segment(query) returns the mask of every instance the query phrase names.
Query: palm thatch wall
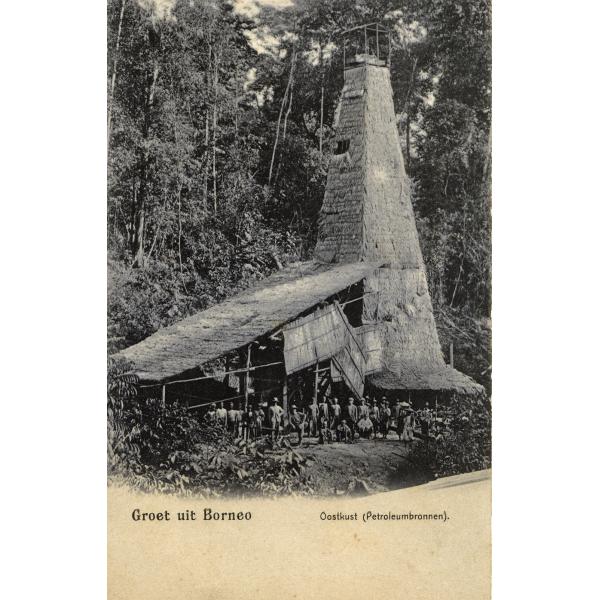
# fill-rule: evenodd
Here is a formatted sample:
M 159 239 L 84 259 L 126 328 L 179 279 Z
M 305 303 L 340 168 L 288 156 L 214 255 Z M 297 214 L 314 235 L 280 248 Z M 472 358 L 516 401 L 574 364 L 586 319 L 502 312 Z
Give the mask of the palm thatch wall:
M 338 114 L 336 141 L 341 154 L 334 156 L 329 171 L 315 254 L 315 259 L 329 263 L 383 260 L 386 266 L 366 276 L 364 284 L 363 322 L 379 324 L 383 350 L 382 361 L 389 376 L 384 380 L 400 389 L 449 389 L 461 392 L 480 392 L 482 387 L 445 364 L 439 342 L 411 200 L 410 183 L 406 173 L 396 123 L 389 69 L 375 57 L 368 57 L 346 69 L 344 87 Z M 383 381 L 382 376 L 373 376 L 373 382 Z

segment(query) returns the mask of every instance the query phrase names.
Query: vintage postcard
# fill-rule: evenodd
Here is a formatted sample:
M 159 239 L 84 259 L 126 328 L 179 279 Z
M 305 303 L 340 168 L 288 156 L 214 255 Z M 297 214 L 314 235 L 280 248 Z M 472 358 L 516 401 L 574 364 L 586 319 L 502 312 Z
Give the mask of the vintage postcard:
M 108 0 L 108 574 L 110 599 L 362 598 L 379 594 L 423 600 L 487 599 L 491 593 L 491 3 L 480 0 Z

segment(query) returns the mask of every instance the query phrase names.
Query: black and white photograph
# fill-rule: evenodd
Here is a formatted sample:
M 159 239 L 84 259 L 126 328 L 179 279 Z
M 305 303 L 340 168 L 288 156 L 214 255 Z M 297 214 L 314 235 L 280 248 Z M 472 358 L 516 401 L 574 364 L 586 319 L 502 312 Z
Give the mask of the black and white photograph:
M 193 495 L 363 495 L 422 484 L 440 478 L 471 473 L 488 478 L 491 465 L 491 30 L 491 7 L 486 0 L 342 1 L 243 0 L 227 1 L 111 0 L 108 4 L 108 408 L 109 483 L 143 491 Z
M 351 600 L 355 599 L 468 600 L 593 597 L 598 497 L 596 479 L 597 248 L 597 148 L 600 119 L 595 107 L 598 10 L 594 4 L 479 0 L 127 0 L 43 2 L 7 3 L 3 16 L 3 89 L 2 372 L 4 597 L 131 600 Z

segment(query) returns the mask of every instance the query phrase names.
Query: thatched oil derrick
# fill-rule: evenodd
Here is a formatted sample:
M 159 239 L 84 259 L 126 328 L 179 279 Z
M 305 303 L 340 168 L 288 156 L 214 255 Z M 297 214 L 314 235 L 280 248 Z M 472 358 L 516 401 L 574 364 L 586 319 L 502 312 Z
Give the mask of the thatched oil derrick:
M 305 375 L 310 375 L 315 396 L 322 385 L 341 382 L 355 395 L 362 394 L 365 383 L 385 390 L 443 390 L 477 394 L 484 388 L 444 363 L 435 324 L 395 118 L 388 64 L 379 60 L 382 28 L 364 27 L 364 48 L 376 47 L 377 57 L 366 54 L 357 57 L 345 69 L 345 83 L 337 116 L 336 154 L 331 159 L 314 260 L 287 267 L 232 298 L 159 331 L 118 354 L 134 363 L 140 380 L 161 385 L 164 398 L 166 385 L 190 384 L 194 390 L 197 381 L 222 377 L 208 366 L 238 352 L 237 367 L 222 374 L 230 387 L 232 378 L 237 378 L 246 403 L 250 381 L 265 394 L 281 384 L 284 400 L 305 387 Z M 287 385 L 296 380 L 297 389 Z M 319 377 L 326 370 L 330 377 Z
M 406 173 L 396 123 L 389 69 L 385 63 L 370 55 L 362 55 L 346 66 L 344 84 L 336 124 L 336 152 L 331 161 L 320 220 L 315 259 L 324 263 L 344 263 L 364 261 L 384 261 L 386 265 L 364 279 L 363 323 L 378 324 L 383 350 L 382 362 L 385 366 L 382 373 L 373 375 L 371 381 L 376 386 L 398 389 L 452 390 L 464 393 L 479 392 L 483 389 L 470 379 L 445 364 L 439 343 L 411 199 L 409 180 Z

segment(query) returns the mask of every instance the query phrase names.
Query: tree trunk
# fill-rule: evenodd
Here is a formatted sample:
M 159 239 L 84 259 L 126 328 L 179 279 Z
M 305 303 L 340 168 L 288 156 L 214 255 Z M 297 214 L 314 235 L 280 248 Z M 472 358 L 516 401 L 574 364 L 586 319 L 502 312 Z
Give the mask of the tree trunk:
M 324 86 L 322 81 L 321 89 L 320 112 L 320 122 L 319 145 L 319 162 L 321 166 L 323 155 L 323 129 L 324 113 Z
M 407 111 L 406 134 L 406 167 L 407 173 L 410 169 L 410 162 L 411 160 L 410 155 L 410 128 L 411 122 L 410 117 L 410 113 L 411 112 Z
M 205 213 L 208 211 L 208 171 L 209 167 L 208 150 L 210 141 L 209 120 L 209 108 L 207 104 L 205 119 L 205 152 L 204 156 L 205 160 L 204 164 L 203 187 L 203 206 Z M 212 44 L 209 42 L 208 49 L 208 60 L 206 72 L 206 88 L 209 89 L 210 85 L 211 62 L 212 56 Z
M 142 163 L 140 171 L 140 185 L 137 196 L 137 201 L 135 205 L 134 218 L 133 245 L 133 268 L 144 268 L 144 236 L 145 220 L 146 180 L 145 163 Z
M 148 191 L 147 173 L 149 158 L 149 154 L 147 142 L 149 137 L 151 118 L 151 111 L 153 106 L 157 82 L 160 71 L 159 61 L 155 61 L 153 73 L 147 99 L 144 120 L 143 136 L 144 142 L 139 169 L 140 184 L 135 205 L 134 214 L 133 263 L 134 268 L 144 268 L 144 240 L 145 220 L 146 202 Z
M 290 73 L 282 101 L 278 117 L 275 140 L 273 148 L 269 172 L 268 183 L 270 185 L 272 180 L 274 163 L 279 139 L 279 131 L 284 109 L 286 105 L 292 83 L 295 63 L 296 56 L 294 50 L 292 54 L 291 61 Z
M 108 100 L 107 113 L 108 111 L 107 136 L 107 142 L 110 143 L 110 138 L 112 126 L 112 119 L 114 95 L 116 84 L 117 67 L 118 65 L 120 40 L 126 0 L 122 0 L 117 35 L 113 65 L 110 90 Z
M 217 213 L 217 181 L 216 158 L 216 148 L 217 126 L 217 108 L 218 92 L 217 88 L 218 84 L 218 56 L 215 57 L 214 87 L 213 116 L 213 124 L 212 122 L 213 129 L 212 158 L 213 193 L 213 211 L 216 216 Z
M 319 60 L 321 72 L 321 87 L 320 110 L 320 119 L 319 142 L 319 165 L 321 166 L 323 154 L 323 132 L 324 110 L 324 72 L 322 63 L 323 61 L 323 51 L 322 44 L 319 44 Z
M 292 108 L 293 98 L 293 82 L 290 93 L 290 97 L 287 110 L 285 116 L 284 121 L 282 141 L 282 147 L 285 142 L 286 138 L 287 126 L 288 119 Z M 275 184 L 278 180 L 282 159 L 282 154 L 280 154 L 277 171 L 274 180 Z

